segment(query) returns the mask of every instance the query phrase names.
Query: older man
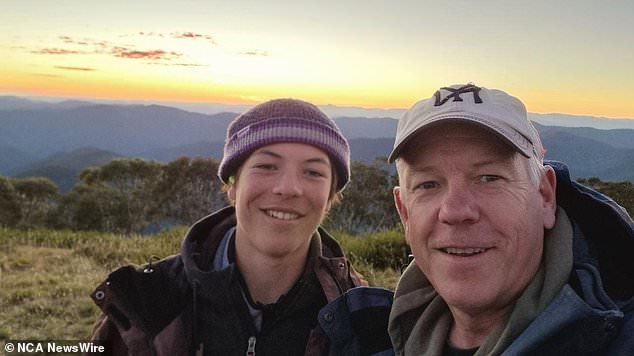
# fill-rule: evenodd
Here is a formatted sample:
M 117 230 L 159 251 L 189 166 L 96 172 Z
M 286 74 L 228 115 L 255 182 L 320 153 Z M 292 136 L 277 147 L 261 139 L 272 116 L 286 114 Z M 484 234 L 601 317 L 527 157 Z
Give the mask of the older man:
M 558 163 L 543 164 L 544 151 L 537 131 L 527 118 L 526 109 L 520 100 L 503 92 L 467 84 L 441 88 L 430 98 L 416 103 L 399 121 L 394 148 L 388 160 L 396 162 L 400 185 L 394 189 L 395 202 L 405 230 L 406 239 L 415 257 L 399 282 L 390 319 L 389 332 L 398 355 L 550 355 L 561 354 L 634 355 L 634 258 L 634 224 L 623 208 L 604 196 L 570 180 L 566 167 Z

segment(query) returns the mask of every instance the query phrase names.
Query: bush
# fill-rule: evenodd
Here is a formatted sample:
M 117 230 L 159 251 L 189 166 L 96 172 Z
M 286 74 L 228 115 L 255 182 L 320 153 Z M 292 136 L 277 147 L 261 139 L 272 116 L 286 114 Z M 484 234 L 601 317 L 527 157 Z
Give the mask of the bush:
M 360 236 L 354 236 L 343 233 L 334 234 L 348 257 L 353 264 L 367 264 L 377 269 L 385 269 L 390 268 L 398 271 L 408 261 L 409 247 L 404 238 L 403 232 L 399 229 L 386 231 Z

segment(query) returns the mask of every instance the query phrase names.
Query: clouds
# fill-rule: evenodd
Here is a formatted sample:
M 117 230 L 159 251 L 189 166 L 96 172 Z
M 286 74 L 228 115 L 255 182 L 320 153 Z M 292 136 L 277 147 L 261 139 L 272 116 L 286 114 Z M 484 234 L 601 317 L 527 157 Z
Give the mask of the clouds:
M 73 71 L 93 71 L 96 69 L 92 68 L 80 67 L 60 66 L 55 66 L 56 69 L 68 70 Z
M 180 57 L 184 54 L 171 51 L 167 51 L 159 49 L 157 50 L 149 50 L 145 51 L 141 50 L 137 50 L 124 47 L 112 47 L 111 52 L 115 57 L 133 59 L 143 59 L 160 60 L 164 60 L 169 61 Z
M 249 51 L 241 52 L 238 54 L 249 56 L 258 56 L 267 57 L 269 56 L 269 52 L 268 51 L 254 50 L 253 51 Z
M 36 48 L 31 47 L 13 48 L 15 50 L 24 51 L 34 55 L 51 57 L 54 62 L 53 68 L 60 70 L 91 72 L 103 69 L 91 63 L 106 63 L 96 57 L 107 57 L 116 61 L 126 61 L 140 65 L 186 67 L 194 68 L 207 67 L 218 58 L 224 63 L 230 62 L 232 57 L 239 56 L 253 57 L 254 59 L 272 56 L 269 50 L 261 49 L 246 49 L 241 51 L 231 44 L 219 45 L 213 35 L 194 31 L 163 32 L 139 31 L 129 33 L 115 34 L 105 38 L 88 37 L 79 35 L 60 34 L 44 42 L 49 46 Z M 86 61 L 91 61 L 89 66 L 82 65 Z
M 155 65 L 157 62 L 166 65 L 170 65 L 200 67 L 205 65 L 199 63 L 175 62 L 175 61 L 186 57 L 185 53 L 180 52 L 166 48 L 147 48 L 147 45 L 115 42 L 91 38 L 76 37 L 65 35 L 61 35 L 56 38 L 61 43 L 57 46 L 33 49 L 28 52 L 39 55 L 71 56 L 76 55 L 102 55 L 109 56 L 121 59 L 134 60 L 143 64 Z M 191 39 L 195 40 L 200 39 L 213 42 L 213 38 L 209 35 L 199 34 L 190 32 L 169 33 L 169 37 L 175 39 Z M 139 32 L 135 37 L 165 37 L 165 35 L 151 32 Z M 66 67 L 58 66 L 57 69 L 76 70 L 85 70 L 88 68 L 78 67 Z M 120 38 L 130 38 L 130 35 L 121 35 Z M 96 69 L 89 68 L 91 71 Z
M 186 32 L 182 33 L 173 33 L 172 36 L 174 36 L 176 38 L 193 38 L 191 39 L 199 38 L 214 39 L 210 36 L 202 35 L 203 34 L 198 34 L 190 32 Z
M 56 55 L 63 55 L 76 54 L 80 54 L 84 52 L 79 51 L 66 49 L 58 48 L 42 48 L 44 49 L 40 49 L 31 51 L 31 53 L 35 54 Z
M 137 33 L 139 36 L 148 37 L 169 38 L 173 39 L 192 40 L 201 40 L 209 44 L 213 45 L 217 44 L 213 36 L 208 34 L 195 33 L 190 31 L 182 32 L 161 33 L 155 32 L 144 32 L 142 31 Z M 128 37 L 131 35 L 122 35 L 122 37 Z
M 210 44 L 215 45 L 217 44 L 213 37 L 214 36 L 209 35 L 201 34 L 190 32 L 183 32 L 179 33 L 178 32 L 174 33 L 170 33 L 172 37 L 178 39 L 201 39 L 209 42 Z

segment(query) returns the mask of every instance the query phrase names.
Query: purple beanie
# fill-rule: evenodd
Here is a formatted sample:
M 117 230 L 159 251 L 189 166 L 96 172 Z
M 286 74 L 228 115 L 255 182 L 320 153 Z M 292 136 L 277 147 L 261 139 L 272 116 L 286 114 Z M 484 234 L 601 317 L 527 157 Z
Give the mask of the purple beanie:
M 317 147 L 328 154 L 335 168 L 337 176 L 337 191 L 342 190 L 349 180 L 350 174 L 350 149 L 347 141 L 334 121 L 327 116 L 314 105 L 300 100 L 292 99 L 276 99 L 255 106 L 232 121 L 228 126 L 223 158 L 219 167 L 218 176 L 226 185 L 230 176 L 236 173 L 241 164 L 258 148 L 266 145 L 283 142 L 303 143 Z

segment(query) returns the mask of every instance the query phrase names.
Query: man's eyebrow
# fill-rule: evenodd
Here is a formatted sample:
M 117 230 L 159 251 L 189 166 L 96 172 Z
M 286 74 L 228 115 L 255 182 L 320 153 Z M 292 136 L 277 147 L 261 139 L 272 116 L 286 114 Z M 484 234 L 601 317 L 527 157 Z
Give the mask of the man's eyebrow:
M 436 169 L 432 166 L 410 166 L 410 171 L 411 171 L 419 173 L 426 173 L 434 171 Z
M 487 159 L 481 160 L 471 163 L 471 168 L 481 168 L 489 166 L 498 165 L 510 166 L 512 160 L 495 158 L 491 159 Z M 410 165 L 409 171 L 413 173 L 432 173 L 438 169 L 433 165 Z
M 497 165 L 501 165 L 508 166 L 512 160 L 506 159 L 502 159 L 496 158 L 498 159 L 488 159 L 480 161 L 477 161 L 471 164 L 475 168 L 480 168 L 488 166 Z
M 408 174 L 419 174 L 421 173 L 425 174 L 429 174 L 437 171 L 436 167 L 432 165 L 410 165 L 408 169 Z

